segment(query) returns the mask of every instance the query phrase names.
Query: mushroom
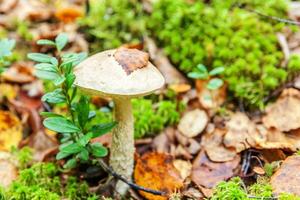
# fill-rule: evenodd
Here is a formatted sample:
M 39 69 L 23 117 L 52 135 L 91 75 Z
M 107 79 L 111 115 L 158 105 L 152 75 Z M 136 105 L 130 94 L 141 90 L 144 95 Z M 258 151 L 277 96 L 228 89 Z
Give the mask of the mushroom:
M 149 62 L 149 55 L 146 53 L 136 49 L 129 49 L 122 47 L 121 48 L 106 51 L 95 54 L 79 64 L 74 70 L 74 73 L 76 77 L 75 84 L 77 86 L 83 91 L 93 95 L 98 95 L 102 97 L 111 97 L 114 103 L 114 118 L 118 123 L 112 132 L 112 141 L 110 149 L 110 156 L 109 163 L 113 170 L 130 181 L 132 176 L 134 163 L 134 121 L 132 111 L 131 98 L 139 97 L 147 95 L 164 86 L 165 81 L 158 69 Z M 129 187 L 124 183 L 119 181 L 116 186 L 116 190 L 119 194 L 124 195 Z

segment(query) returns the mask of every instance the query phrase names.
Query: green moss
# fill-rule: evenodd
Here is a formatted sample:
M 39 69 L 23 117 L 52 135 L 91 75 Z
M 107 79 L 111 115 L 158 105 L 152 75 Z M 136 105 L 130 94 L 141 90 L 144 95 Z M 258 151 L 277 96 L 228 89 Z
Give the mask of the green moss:
M 28 166 L 32 164 L 33 158 L 33 149 L 27 146 L 26 146 L 21 149 L 16 149 L 18 148 L 13 147 L 11 151 L 14 155 L 18 161 L 18 165 L 19 169 L 24 169 L 28 167 Z
M 37 163 L 28 168 L 24 169 L 19 172 L 19 177 L 11 185 L 5 192 L 4 189 L 0 190 L 0 200 L 1 198 L 1 194 L 4 198 L 1 199 L 28 200 L 57 200 L 64 199 L 75 200 L 88 199 L 93 200 L 97 199 L 96 196 L 89 193 L 88 186 L 85 182 L 80 182 L 74 177 L 68 177 L 66 184 L 63 184 L 59 176 L 59 172 L 58 168 L 55 164 L 51 163 Z
M 202 1 L 197 1 L 190 3 L 184 0 L 159 0 L 155 5 L 152 13 L 150 19 L 147 24 L 151 31 L 172 61 L 179 66 L 181 70 L 187 73 L 193 71 L 199 63 L 203 64 L 211 69 L 223 65 L 226 69 L 224 77 L 229 84 L 229 89 L 235 97 L 241 99 L 246 105 L 263 108 L 263 99 L 280 84 L 285 81 L 288 75 L 289 71 L 280 66 L 283 56 L 276 37 L 276 32 L 282 30 L 283 25 L 278 22 L 270 21 L 255 14 L 236 7 L 231 7 L 235 1 L 212 0 L 209 4 Z M 256 10 L 271 15 L 281 17 L 286 17 L 287 3 L 283 0 L 268 0 L 264 1 L 254 0 L 239 1 L 247 8 Z M 291 68 L 300 68 L 299 61 L 292 60 L 290 64 Z
M 248 200 L 247 194 L 246 193 L 243 189 L 242 186 L 242 182 L 240 178 L 236 177 L 234 178 L 227 182 L 222 182 L 217 185 L 212 197 L 211 200 Z
M 114 48 L 119 46 L 125 43 L 133 43 L 140 42 L 142 36 L 145 31 L 145 21 L 143 18 L 143 11 L 142 4 L 137 0 L 96 0 L 91 1 L 90 12 L 88 16 L 84 18 L 81 22 L 83 29 L 95 42 L 93 42 L 92 49 L 99 51 L 106 49 Z

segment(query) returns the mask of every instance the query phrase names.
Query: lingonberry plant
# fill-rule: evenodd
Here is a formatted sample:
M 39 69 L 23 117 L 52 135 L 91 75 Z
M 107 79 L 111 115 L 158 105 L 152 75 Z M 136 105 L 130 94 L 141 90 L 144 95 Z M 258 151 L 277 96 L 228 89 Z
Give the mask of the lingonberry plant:
M 7 59 L 12 53 L 12 49 L 14 48 L 15 44 L 15 40 L 3 39 L 1 40 L 0 41 L 0 74 L 4 71 L 5 67 L 9 65 L 10 63 L 8 59 Z
M 195 70 L 195 71 L 188 73 L 188 77 L 195 79 L 208 80 L 208 82 L 206 86 L 208 90 L 215 90 L 221 87 L 224 83 L 225 82 L 221 79 L 216 77 L 213 77 L 223 73 L 225 69 L 224 67 L 217 67 L 208 72 L 207 68 L 202 64 L 198 64 Z
M 52 91 L 47 93 L 42 97 L 42 101 L 52 104 L 65 104 L 68 110 L 66 115 L 57 114 L 52 112 L 46 112 L 40 113 L 46 118 L 43 122 L 44 126 L 49 129 L 61 134 L 60 140 L 61 144 L 59 148 L 59 152 L 56 157 L 58 160 L 63 159 L 67 159 L 68 160 L 64 166 L 66 168 L 72 168 L 76 167 L 78 163 L 90 163 L 96 158 L 102 157 L 106 156 L 108 152 L 106 148 L 99 143 L 92 143 L 91 140 L 104 134 L 110 131 L 116 124 L 115 122 L 111 122 L 103 124 L 92 125 L 88 125 L 89 121 L 95 116 L 95 112 L 91 111 L 89 106 L 90 102 L 88 97 L 77 92 L 77 89 L 73 83 L 76 77 L 73 73 L 73 68 L 84 59 L 86 58 L 87 54 L 85 53 L 63 53 L 62 51 L 68 42 L 68 37 L 66 33 L 61 33 L 56 37 L 54 41 L 48 40 L 40 40 L 36 43 L 39 45 L 49 45 L 57 48 L 57 57 L 39 53 L 29 53 L 28 58 L 39 63 L 35 65 L 35 75 L 42 79 L 51 81 L 56 88 Z

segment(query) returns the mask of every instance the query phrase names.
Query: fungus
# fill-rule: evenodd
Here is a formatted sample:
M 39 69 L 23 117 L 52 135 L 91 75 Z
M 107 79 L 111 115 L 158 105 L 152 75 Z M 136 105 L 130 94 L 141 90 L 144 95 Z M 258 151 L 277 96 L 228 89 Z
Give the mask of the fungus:
M 134 121 L 132 111 L 131 98 L 145 96 L 164 86 L 165 81 L 159 70 L 149 62 L 149 57 L 147 53 L 134 49 L 129 49 L 122 47 L 120 48 L 106 51 L 98 53 L 90 57 L 78 65 L 74 70 L 76 78 L 75 83 L 81 90 L 91 95 L 97 95 L 103 97 L 111 97 L 114 103 L 114 117 L 118 124 L 112 131 L 112 142 L 110 150 L 110 165 L 113 169 L 116 172 L 131 181 L 133 171 L 134 159 Z M 119 181 L 116 186 L 116 190 L 119 194 L 124 195 L 129 187 L 124 183 Z

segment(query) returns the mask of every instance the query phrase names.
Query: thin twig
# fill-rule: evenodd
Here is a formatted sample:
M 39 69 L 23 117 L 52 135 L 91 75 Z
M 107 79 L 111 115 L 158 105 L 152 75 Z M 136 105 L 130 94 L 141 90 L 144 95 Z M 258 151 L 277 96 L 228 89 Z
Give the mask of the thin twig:
M 107 165 L 103 160 L 99 159 L 98 160 L 98 161 L 100 165 L 105 171 L 113 176 L 113 177 L 118 179 L 129 185 L 132 189 L 139 190 L 156 195 L 162 195 L 166 194 L 164 192 L 151 189 L 145 188 L 129 181 L 120 175 L 115 172 L 108 166 Z
M 256 10 L 250 9 L 245 7 L 241 4 L 237 4 L 235 5 L 241 9 L 245 10 L 249 12 L 254 13 L 262 17 L 267 18 L 272 20 L 277 21 L 284 23 L 289 24 L 300 26 L 300 22 L 292 20 L 280 18 L 281 17 L 272 16 L 268 15 Z

